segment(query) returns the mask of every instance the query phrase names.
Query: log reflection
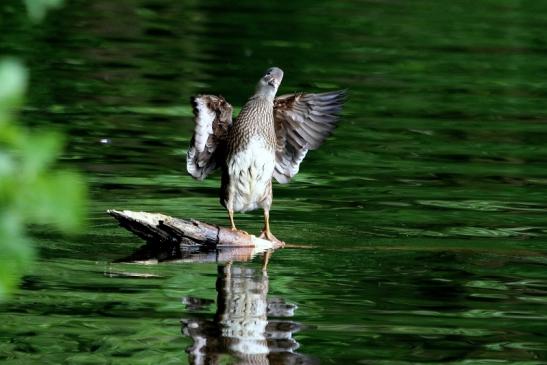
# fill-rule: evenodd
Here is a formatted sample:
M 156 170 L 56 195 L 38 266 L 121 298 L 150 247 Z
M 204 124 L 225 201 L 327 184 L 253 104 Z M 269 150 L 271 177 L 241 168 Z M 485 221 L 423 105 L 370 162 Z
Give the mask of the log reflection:
M 216 287 L 217 293 L 217 309 L 213 320 L 194 318 L 183 320 L 183 333 L 192 338 L 193 344 L 187 349 L 190 364 L 217 364 L 224 363 L 247 364 L 311 364 L 317 362 L 306 356 L 295 352 L 299 345 L 292 335 L 301 328 L 298 323 L 285 319 L 293 316 L 298 306 L 286 303 L 282 298 L 267 298 L 268 290 L 268 275 L 264 272 L 253 268 L 228 265 L 218 267 Z

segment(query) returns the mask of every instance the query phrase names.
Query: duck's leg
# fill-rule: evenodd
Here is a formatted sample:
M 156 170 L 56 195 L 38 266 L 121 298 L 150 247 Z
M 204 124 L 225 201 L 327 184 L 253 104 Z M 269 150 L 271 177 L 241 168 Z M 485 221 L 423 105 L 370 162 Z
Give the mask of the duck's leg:
M 234 199 L 234 190 L 232 186 L 227 183 L 227 179 L 223 173 L 223 178 L 221 186 L 221 202 L 225 207 L 227 209 L 229 218 L 231 231 L 238 231 L 235 224 L 234 217 L 234 207 L 233 203 Z M 241 232 L 248 233 L 243 231 Z
M 259 238 L 266 239 L 271 241 L 281 246 L 284 246 L 284 242 L 278 239 L 271 233 L 269 221 L 269 212 L 271 207 L 273 195 L 272 192 L 272 184 L 270 179 L 265 195 L 261 205 L 263 209 L 264 213 L 264 227 Z
M 228 208 L 228 213 L 231 227 L 231 231 L 235 232 L 236 231 L 242 232 L 243 233 L 249 235 L 249 233 L 243 230 L 239 229 L 236 228 L 234 220 L 234 214 L 233 210 L 229 209 Z
M 230 180 L 226 166 L 222 170 L 221 186 L 220 193 L 220 201 L 223 206 L 227 209 L 231 228 L 231 231 L 237 231 L 234 220 L 234 189 L 233 184 L 230 184 Z
M 263 235 L 266 239 L 271 240 L 271 237 L 273 237 L 273 235 L 270 230 L 269 219 L 269 210 L 265 209 L 264 210 L 264 227 L 262 231 L 261 238 Z
M 237 229 L 235 225 L 233 214 L 234 216 L 234 214 L 233 210 L 229 209 L 228 208 L 228 213 L 231 226 L 231 230 L 233 231 L 237 231 Z
M 269 209 L 264 208 L 264 227 L 261 234 L 258 238 L 266 239 L 280 245 L 284 246 L 285 244 L 284 242 L 276 238 L 272 233 L 270 229 L 269 220 Z

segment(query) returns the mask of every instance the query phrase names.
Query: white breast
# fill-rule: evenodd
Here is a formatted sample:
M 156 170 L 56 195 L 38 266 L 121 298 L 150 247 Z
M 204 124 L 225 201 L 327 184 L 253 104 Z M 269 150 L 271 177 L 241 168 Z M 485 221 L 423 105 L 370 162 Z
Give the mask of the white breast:
M 229 158 L 228 163 L 228 171 L 230 178 L 228 192 L 232 194 L 233 204 L 234 211 L 247 211 L 256 209 L 259 207 L 269 189 L 275 165 L 275 153 L 273 149 L 267 147 L 265 141 L 261 138 L 255 136 L 243 150 L 239 151 Z

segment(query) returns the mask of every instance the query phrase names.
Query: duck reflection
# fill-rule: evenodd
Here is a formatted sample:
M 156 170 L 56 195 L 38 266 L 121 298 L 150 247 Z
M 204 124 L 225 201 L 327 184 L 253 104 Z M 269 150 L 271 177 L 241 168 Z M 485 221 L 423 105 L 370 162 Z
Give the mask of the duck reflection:
M 306 356 L 295 352 L 299 345 L 292 335 L 300 329 L 300 325 L 285 318 L 292 317 L 297 306 L 286 302 L 280 298 L 267 298 L 269 281 L 266 271 L 229 264 L 218 266 L 216 287 L 217 293 L 217 309 L 213 320 L 197 318 L 183 320 L 183 333 L 192 338 L 193 344 L 187 349 L 190 364 L 217 364 L 224 363 L 247 364 L 314 364 L 318 362 Z

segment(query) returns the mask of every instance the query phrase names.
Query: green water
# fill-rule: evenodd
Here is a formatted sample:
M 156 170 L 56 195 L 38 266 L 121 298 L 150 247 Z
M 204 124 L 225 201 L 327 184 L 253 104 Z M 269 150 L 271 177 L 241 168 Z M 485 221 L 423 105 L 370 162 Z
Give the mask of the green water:
M 70 0 L 38 26 L 29 23 L 18 0 L 0 4 L 0 52 L 21 57 L 31 69 L 31 88 L 23 118 L 31 126 L 59 129 L 68 134 L 68 149 L 61 164 L 85 171 L 92 192 L 88 229 L 79 237 L 62 237 L 47 228 L 32 228 L 41 257 L 12 300 L 0 307 L 0 362 L 7 364 L 184 364 L 204 358 L 210 362 L 229 363 L 251 360 L 236 351 L 235 329 L 243 319 L 231 321 L 227 309 L 242 310 L 242 302 L 260 308 L 270 303 L 270 310 L 252 318 L 262 330 L 239 341 L 257 354 L 256 363 L 389 364 L 547 364 L 547 80 L 546 2 L 521 0 L 297 1 L 284 3 L 244 1 L 229 5 L 221 1 L 101 0 Z M 286 71 L 280 93 L 348 88 L 349 97 L 339 128 L 321 149 L 308 155 L 296 180 L 286 186 L 275 185 L 271 227 L 276 236 L 293 244 L 313 245 L 313 249 L 287 248 L 273 253 L 267 276 L 260 273 L 261 257 L 227 267 L 209 263 L 164 262 L 154 265 L 115 262 L 143 244 L 104 214 L 109 208 L 154 211 L 227 225 L 226 214 L 218 203 L 219 175 L 199 183 L 185 174 L 185 153 L 193 125 L 188 100 L 191 95 L 207 92 L 222 94 L 235 106 L 243 105 L 263 71 L 274 64 Z M 235 215 L 239 228 L 258 233 L 262 223 L 261 212 Z M 199 338 L 210 346 L 193 352 Z

